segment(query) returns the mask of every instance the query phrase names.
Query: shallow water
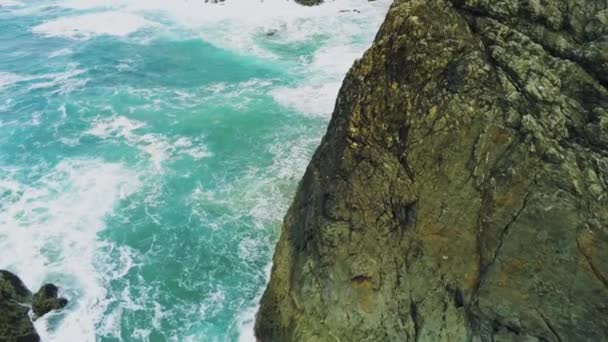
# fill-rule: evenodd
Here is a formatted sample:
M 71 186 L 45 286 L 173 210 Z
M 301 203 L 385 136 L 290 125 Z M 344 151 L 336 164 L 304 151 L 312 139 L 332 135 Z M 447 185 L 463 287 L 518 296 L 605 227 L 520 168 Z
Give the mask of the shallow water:
M 273 247 L 278 237 L 280 221 L 286 211 L 299 180 L 326 127 L 341 80 L 349 67 L 370 43 L 390 3 L 386 0 L 374 1 L 337 0 L 315 8 L 305 8 L 283 0 L 231 1 L 218 6 L 191 0 L 110 0 L 28 1 L 0 0 L 0 267 L 17 272 L 31 289 L 49 281 L 58 284 L 71 302 L 66 309 L 35 322 L 44 341 L 252 341 L 253 316 L 268 276 Z

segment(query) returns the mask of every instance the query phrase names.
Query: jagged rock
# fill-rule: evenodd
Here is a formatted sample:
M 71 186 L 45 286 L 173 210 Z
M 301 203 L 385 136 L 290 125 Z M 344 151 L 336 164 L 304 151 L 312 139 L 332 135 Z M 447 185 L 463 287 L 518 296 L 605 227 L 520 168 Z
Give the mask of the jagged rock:
M 68 302 L 67 299 L 58 297 L 58 289 L 55 285 L 51 284 L 44 284 L 40 289 L 33 297 L 32 305 L 32 309 L 36 317 L 41 317 L 47 313 L 53 310 L 57 310 L 62 308 L 66 306 Z
M 7 342 L 35 342 L 40 341 L 40 337 L 36 332 L 33 324 L 28 314 L 31 306 L 33 305 L 35 314 L 39 317 L 47 313 L 51 310 L 62 308 L 67 304 L 67 300 L 63 298 L 57 298 L 57 286 L 50 284 L 45 284 L 36 295 L 32 294 L 17 276 L 7 271 L 0 270 L 0 341 Z
M 31 341 L 35 342 L 40 340 L 28 315 L 29 309 L 28 305 L 31 301 L 32 297 L 31 293 L 17 276 L 7 271 L 0 270 L 0 341 Z
M 294 202 L 285 218 L 282 234 L 276 249 L 271 279 L 256 319 L 256 336 L 262 341 L 608 341 L 608 127 L 608 11 L 603 0 L 395 0 L 371 48 L 350 70 L 340 91 L 329 129 L 301 181 Z

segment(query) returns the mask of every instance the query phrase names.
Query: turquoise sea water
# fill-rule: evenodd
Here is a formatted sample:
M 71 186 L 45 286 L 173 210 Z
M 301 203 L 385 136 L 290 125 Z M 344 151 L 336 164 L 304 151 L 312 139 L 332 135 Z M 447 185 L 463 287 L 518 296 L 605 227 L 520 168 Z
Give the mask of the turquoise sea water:
M 35 322 L 44 341 L 252 341 L 252 323 L 258 300 L 267 280 L 274 245 L 278 237 L 280 223 L 306 165 L 325 129 L 340 82 L 348 68 L 370 43 L 388 7 L 388 1 L 367 2 L 342 0 L 307 9 L 286 1 L 234 1 L 216 6 L 193 0 L 126 0 L 26 1 L 0 0 L 0 268 L 16 271 L 33 290 L 45 282 L 56 282 L 71 302 L 66 309 Z

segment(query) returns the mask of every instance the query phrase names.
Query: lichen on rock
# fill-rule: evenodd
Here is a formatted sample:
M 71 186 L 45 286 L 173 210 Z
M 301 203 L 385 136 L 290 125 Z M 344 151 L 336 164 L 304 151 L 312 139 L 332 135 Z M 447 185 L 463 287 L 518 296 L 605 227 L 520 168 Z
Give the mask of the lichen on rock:
M 344 80 L 329 127 L 299 186 L 295 199 L 285 218 L 281 237 L 276 249 L 270 283 L 262 299 L 256 322 L 256 336 L 263 341 L 608 341 L 608 205 L 608 13 L 605 2 L 592 0 L 395 0 L 371 48 L 356 62 Z

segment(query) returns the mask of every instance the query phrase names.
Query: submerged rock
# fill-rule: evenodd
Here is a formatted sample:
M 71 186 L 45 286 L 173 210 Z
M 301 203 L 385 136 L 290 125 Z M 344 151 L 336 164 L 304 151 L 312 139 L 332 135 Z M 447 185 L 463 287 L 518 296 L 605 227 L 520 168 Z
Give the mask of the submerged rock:
M 4 270 L 0 270 L 0 341 L 14 342 L 38 342 L 40 339 L 29 316 L 30 306 L 32 306 L 33 310 L 38 318 L 52 310 L 63 308 L 67 303 L 66 299 L 57 297 L 58 290 L 56 286 L 51 284 L 47 284 L 42 287 L 39 292 L 33 295 L 16 275 Z
M 323 0 L 295 0 L 296 3 L 306 6 L 314 6 L 319 5 L 323 3 Z
M 282 234 L 276 249 L 271 279 L 256 319 L 256 337 L 265 341 L 608 341 L 608 127 L 608 28 L 605 2 L 593 0 L 497 1 L 459 0 L 395 0 L 371 48 L 350 70 L 340 91 L 328 131 L 300 183 L 295 200 L 285 218 Z

